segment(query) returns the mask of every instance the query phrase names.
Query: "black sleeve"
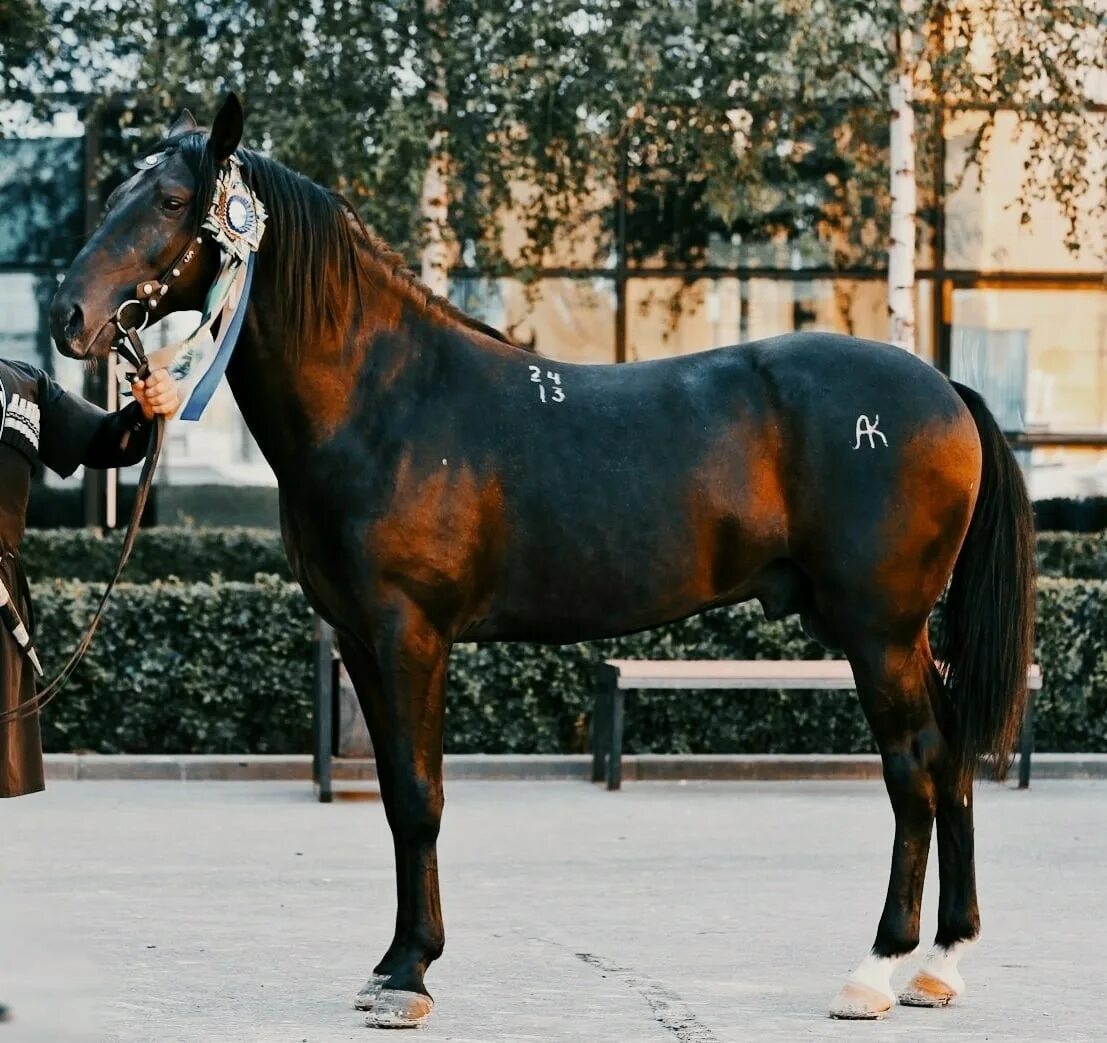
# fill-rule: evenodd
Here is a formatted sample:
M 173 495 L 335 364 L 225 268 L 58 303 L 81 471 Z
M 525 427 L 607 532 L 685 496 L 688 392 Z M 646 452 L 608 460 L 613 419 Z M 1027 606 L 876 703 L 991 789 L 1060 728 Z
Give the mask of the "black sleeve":
M 121 410 L 105 415 L 86 452 L 83 462 L 87 467 L 98 469 L 129 466 L 142 460 L 146 453 L 151 432 L 151 424 L 145 417 L 137 402 L 131 402 Z
M 39 455 L 43 464 L 63 477 L 68 477 L 83 462 L 86 451 L 107 414 L 100 408 L 78 396 L 69 393 L 45 374 L 40 374 L 38 399 L 41 413 Z
M 43 464 L 63 477 L 69 477 L 80 464 L 95 468 L 120 467 L 137 462 L 144 454 L 149 437 L 150 427 L 137 403 L 132 402 L 116 413 L 108 413 L 80 397 L 65 391 L 54 381 L 43 374 L 40 381 L 41 426 L 39 456 Z

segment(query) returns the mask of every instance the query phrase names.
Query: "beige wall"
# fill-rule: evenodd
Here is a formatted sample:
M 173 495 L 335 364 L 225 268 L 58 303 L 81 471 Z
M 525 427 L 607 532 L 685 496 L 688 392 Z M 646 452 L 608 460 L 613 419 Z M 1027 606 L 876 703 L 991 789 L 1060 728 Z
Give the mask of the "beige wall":
M 673 300 L 681 285 L 678 280 L 634 279 L 628 283 L 628 360 L 657 358 L 778 335 L 798 329 L 832 330 L 862 337 L 885 339 L 887 328 L 887 293 L 884 281 L 830 280 L 788 281 L 764 279 L 734 279 L 700 280 L 687 285 L 674 310 Z
M 628 282 L 627 360 L 652 359 L 781 334 L 798 328 L 832 330 L 885 341 L 888 334 L 887 293 L 884 282 L 841 279 L 797 282 L 762 279 L 701 279 L 685 285 L 678 280 L 632 279 Z M 979 114 L 951 114 L 947 121 L 947 268 L 989 271 L 1101 272 L 1107 264 L 1107 224 L 1096 210 L 1107 194 L 1107 182 L 1095 176 L 1080 208 L 1081 249 L 1075 253 L 1065 247 L 1065 218 L 1056 203 L 1041 200 L 1031 204 L 1027 223 L 1015 202 L 1029 156 L 1029 134 L 1018 131 L 1014 114 L 999 114 L 982 170 L 970 172 L 956 189 L 968 144 L 981 119 Z M 1104 289 L 1053 289 L 957 290 L 953 296 L 953 325 L 1024 336 L 1028 351 L 1025 406 L 1027 424 L 1056 431 L 1107 430 L 1107 282 Z M 613 279 L 547 280 L 527 292 L 519 282 L 499 279 L 499 314 L 493 317 L 523 341 L 534 335 L 540 352 L 565 361 L 604 362 L 614 361 L 615 304 Z M 547 263 L 590 265 L 597 224 L 587 219 Z M 932 286 L 921 282 L 916 296 L 919 355 L 932 361 Z M 1103 170 L 1107 155 L 1092 156 L 1092 170 Z M 920 265 L 934 264 L 921 246 Z M 509 222 L 508 239 L 520 231 Z M 1107 121 L 1107 113 L 1089 117 Z
M 520 343 L 533 344 L 539 353 L 566 362 L 595 363 L 613 363 L 615 359 L 615 300 L 613 279 L 546 279 L 528 287 L 514 278 L 495 279 L 498 301 L 497 314 L 486 317 Z
M 1022 208 L 1015 204 L 1030 156 L 1030 131 L 1017 131 L 1015 113 L 998 114 L 991 148 L 980 170 L 970 170 L 958 190 L 947 193 L 946 266 L 951 268 L 1064 271 L 1102 270 L 1107 256 L 1107 221 L 1094 209 L 1107 199 L 1107 183 L 1102 175 L 1107 166 L 1107 152 L 1100 150 L 1089 158 L 1090 189 L 1080 201 L 1080 251 L 1072 254 L 1065 246 L 1066 221 L 1060 207 L 1052 201 L 1038 201 L 1029 207 L 1030 222 L 1022 223 Z M 954 186 L 963 169 L 966 148 L 983 117 L 979 114 L 953 114 L 947 123 L 947 184 Z M 1092 114 L 1087 119 L 1107 122 L 1107 114 Z
M 631 278 L 628 282 L 627 359 L 633 361 L 680 355 L 802 329 L 830 330 L 884 340 L 887 327 L 886 287 L 883 280 L 815 280 L 791 282 L 771 280 L 703 279 L 684 286 L 680 280 Z M 528 288 L 513 278 L 494 280 L 495 300 L 481 306 L 457 297 L 458 301 L 498 325 L 519 342 L 530 343 L 532 336 L 538 352 L 561 361 L 595 363 L 615 361 L 615 281 L 610 278 L 546 279 Z

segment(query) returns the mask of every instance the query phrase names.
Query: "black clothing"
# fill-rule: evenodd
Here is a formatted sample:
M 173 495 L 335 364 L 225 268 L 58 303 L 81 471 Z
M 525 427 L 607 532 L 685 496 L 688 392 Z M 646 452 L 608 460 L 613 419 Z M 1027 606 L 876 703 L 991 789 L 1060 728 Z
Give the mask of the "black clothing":
M 152 428 L 135 402 L 112 414 L 64 390 L 43 372 L 25 363 L 0 359 L 0 575 L 24 623 L 33 635 L 33 614 L 29 591 L 18 552 L 24 529 L 32 476 L 39 463 L 67 478 L 81 464 L 95 468 L 122 467 L 138 462 L 144 456 Z M 20 795 L 44 789 L 42 754 L 37 714 L 11 724 L 0 724 L 0 797 Z M 34 695 L 36 675 L 12 635 L 0 623 L 0 710 L 8 710 Z

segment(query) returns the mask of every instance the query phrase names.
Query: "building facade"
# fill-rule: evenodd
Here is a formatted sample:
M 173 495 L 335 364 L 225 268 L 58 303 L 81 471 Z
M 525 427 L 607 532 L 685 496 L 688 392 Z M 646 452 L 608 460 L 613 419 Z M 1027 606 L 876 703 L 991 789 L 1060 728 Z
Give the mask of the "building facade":
M 1107 229 L 1103 183 L 1092 184 L 1079 219 L 1080 251 L 1066 248 L 1066 220 L 1054 203 L 1037 201 L 1026 223 L 1014 203 L 1028 150 L 1013 113 L 1000 114 L 991 151 L 982 169 L 961 179 L 962 156 L 980 115 L 951 112 L 940 122 L 945 170 L 933 226 L 920 239 L 916 295 L 920 354 L 951 375 L 980 389 L 1019 447 L 1036 497 L 1107 495 Z M 542 273 L 530 284 L 460 268 L 451 276 L 450 295 L 458 305 L 555 359 L 583 363 L 633 362 L 748 341 L 794 330 L 822 329 L 882 340 L 889 336 L 885 272 L 877 268 L 839 272 L 818 261 L 819 250 L 799 251 L 785 243 L 727 243 L 709 250 L 705 265 L 688 270 L 626 265 L 618 242 L 607 265 L 571 264 Z M 46 323 L 48 304 L 61 274 L 98 215 L 92 135 L 0 141 L 0 356 L 32 360 L 71 388 L 102 397 L 108 384 L 52 350 Z M 274 480 L 224 385 L 200 422 L 172 424 L 158 482 L 158 521 L 272 522 L 275 518 Z M 67 488 L 83 487 L 83 517 L 112 525 L 120 514 L 112 490 L 78 474 Z M 195 316 L 172 316 L 153 329 L 154 345 L 185 333 Z M 1090 117 L 1107 120 L 1107 110 Z

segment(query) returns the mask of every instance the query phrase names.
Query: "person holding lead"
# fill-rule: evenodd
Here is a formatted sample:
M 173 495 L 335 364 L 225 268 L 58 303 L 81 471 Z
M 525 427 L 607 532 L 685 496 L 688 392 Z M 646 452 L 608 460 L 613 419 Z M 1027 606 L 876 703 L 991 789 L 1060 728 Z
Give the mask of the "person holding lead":
M 145 457 L 155 415 L 173 416 L 180 404 L 177 385 L 164 368 L 131 385 L 135 400 L 110 413 L 64 390 L 44 372 L 26 363 L 0 359 L 0 711 L 11 711 L 34 696 L 39 665 L 31 638 L 35 629 L 30 593 L 19 555 L 33 473 L 40 463 L 66 478 L 81 465 L 97 469 L 126 467 Z M 45 789 L 44 770 L 38 713 L 0 724 L 0 798 L 29 794 Z

